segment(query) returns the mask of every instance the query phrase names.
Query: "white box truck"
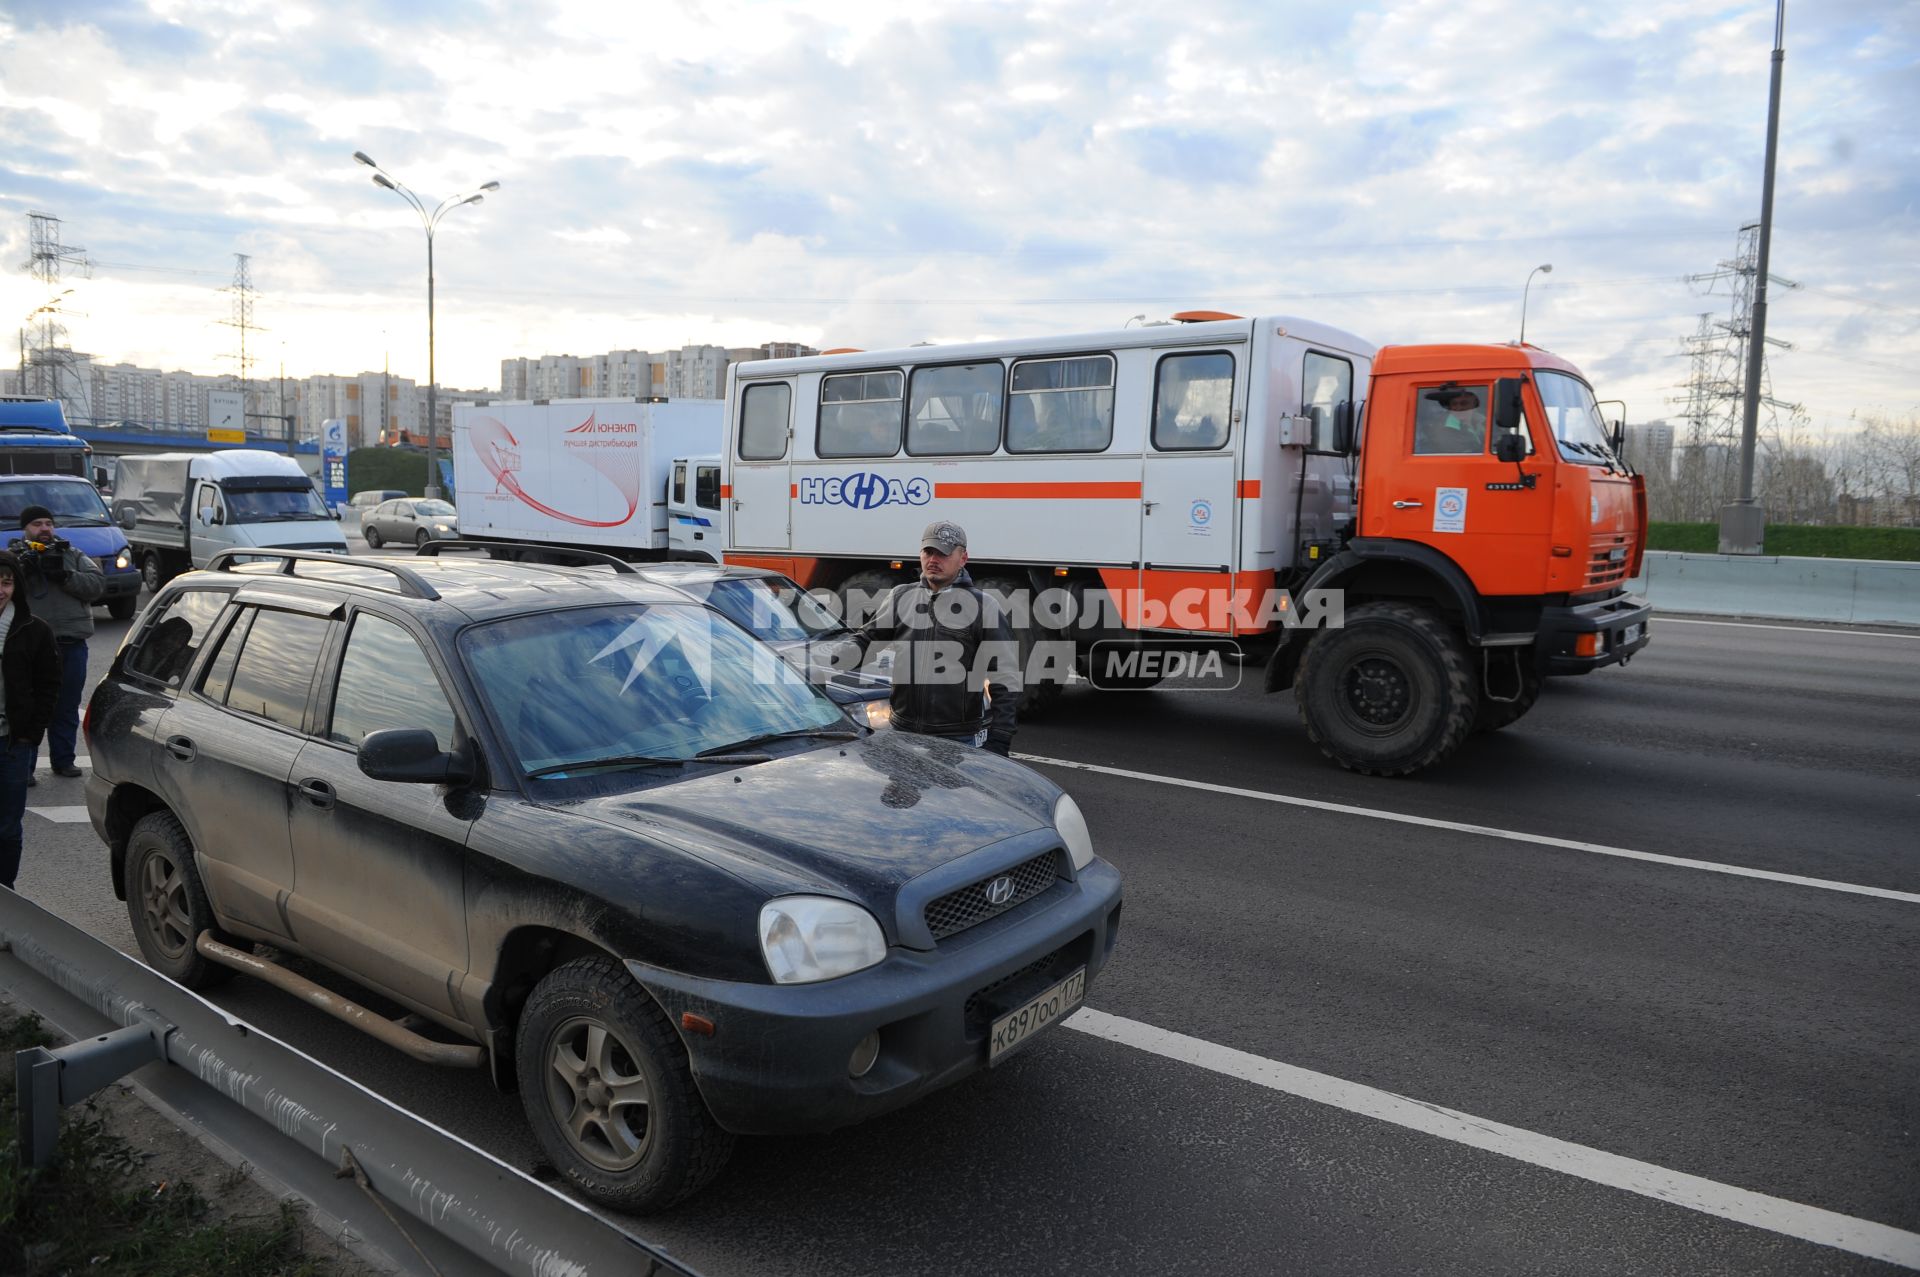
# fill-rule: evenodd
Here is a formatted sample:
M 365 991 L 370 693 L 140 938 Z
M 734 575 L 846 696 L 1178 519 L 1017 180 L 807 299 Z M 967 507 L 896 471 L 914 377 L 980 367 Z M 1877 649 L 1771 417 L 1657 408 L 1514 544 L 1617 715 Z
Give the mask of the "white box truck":
M 150 592 L 155 591 L 180 572 L 205 565 L 218 551 L 234 548 L 286 549 L 348 554 L 348 547 L 334 515 L 315 488 L 312 478 L 293 459 L 263 450 L 233 449 L 201 453 L 165 453 L 123 456 L 119 461 L 112 509 Z
M 719 561 L 725 540 L 720 521 L 719 451 L 724 429 L 724 403 L 718 400 L 644 401 L 602 398 L 456 405 L 454 417 L 454 457 L 459 528 L 464 540 L 590 548 L 638 560 L 677 557 Z

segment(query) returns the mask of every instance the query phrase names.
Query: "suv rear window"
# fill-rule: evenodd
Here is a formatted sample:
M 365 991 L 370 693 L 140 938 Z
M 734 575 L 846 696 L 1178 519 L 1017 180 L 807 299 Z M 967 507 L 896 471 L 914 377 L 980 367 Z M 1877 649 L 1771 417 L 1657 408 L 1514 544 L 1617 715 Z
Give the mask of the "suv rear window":
M 178 687 L 230 596 L 229 592 L 212 590 L 184 590 L 174 596 L 146 630 L 139 643 L 128 655 L 124 668 L 126 673 L 159 682 L 171 687 Z

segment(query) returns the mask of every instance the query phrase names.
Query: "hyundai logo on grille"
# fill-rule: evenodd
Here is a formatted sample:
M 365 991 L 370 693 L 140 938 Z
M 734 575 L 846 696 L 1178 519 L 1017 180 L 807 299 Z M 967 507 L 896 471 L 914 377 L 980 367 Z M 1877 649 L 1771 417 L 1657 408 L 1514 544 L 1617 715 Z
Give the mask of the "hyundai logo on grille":
M 997 906 L 1006 904 L 1013 896 L 1015 889 L 1014 878 L 1010 875 L 1003 875 L 990 881 L 985 888 L 986 899 L 990 905 Z

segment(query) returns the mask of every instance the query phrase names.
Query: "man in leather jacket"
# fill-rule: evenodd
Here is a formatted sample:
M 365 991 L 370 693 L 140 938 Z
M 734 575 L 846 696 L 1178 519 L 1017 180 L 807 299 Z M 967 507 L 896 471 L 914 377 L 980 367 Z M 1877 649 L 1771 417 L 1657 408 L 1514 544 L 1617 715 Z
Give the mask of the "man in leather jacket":
M 874 642 L 904 641 L 893 672 L 892 725 L 896 729 L 958 740 L 1008 756 L 1023 688 L 1018 648 L 999 598 L 976 587 L 967 571 L 967 537 L 958 524 L 942 520 L 928 525 L 922 535 L 920 579 L 894 588 L 870 622 L 856 631 L 852 639 L 862 657 Z
M 80 704 L 85 690 L 89 639 L 94 632 L 93 607 L 104 591 L 104 576 L 97 562 L 57 535 L 54 514 L 44 506 L 30 505 L 20 512 L 21 535 L 7 547 L 18 559 L 17 596 L 30 599 L 32 610 L 53 633 L 62 667 L 62 686 L 51 724 L 45 730 L 53 775 L 74 779 L 83 775 L 75 760 L 79 742 Z

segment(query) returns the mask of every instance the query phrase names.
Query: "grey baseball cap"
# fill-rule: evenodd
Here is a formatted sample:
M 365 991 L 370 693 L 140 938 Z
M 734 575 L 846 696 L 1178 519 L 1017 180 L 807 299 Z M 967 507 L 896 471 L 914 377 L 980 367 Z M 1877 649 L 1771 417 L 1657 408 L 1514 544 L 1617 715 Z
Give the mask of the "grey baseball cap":
M 967 537 L 965 531 L 955 523 L 945 520 L 932 522 L 924 529 L 921 540 L 921 549 L 934 549 L 943 554 L 951 554 L 955 549 L 967 547 Z

